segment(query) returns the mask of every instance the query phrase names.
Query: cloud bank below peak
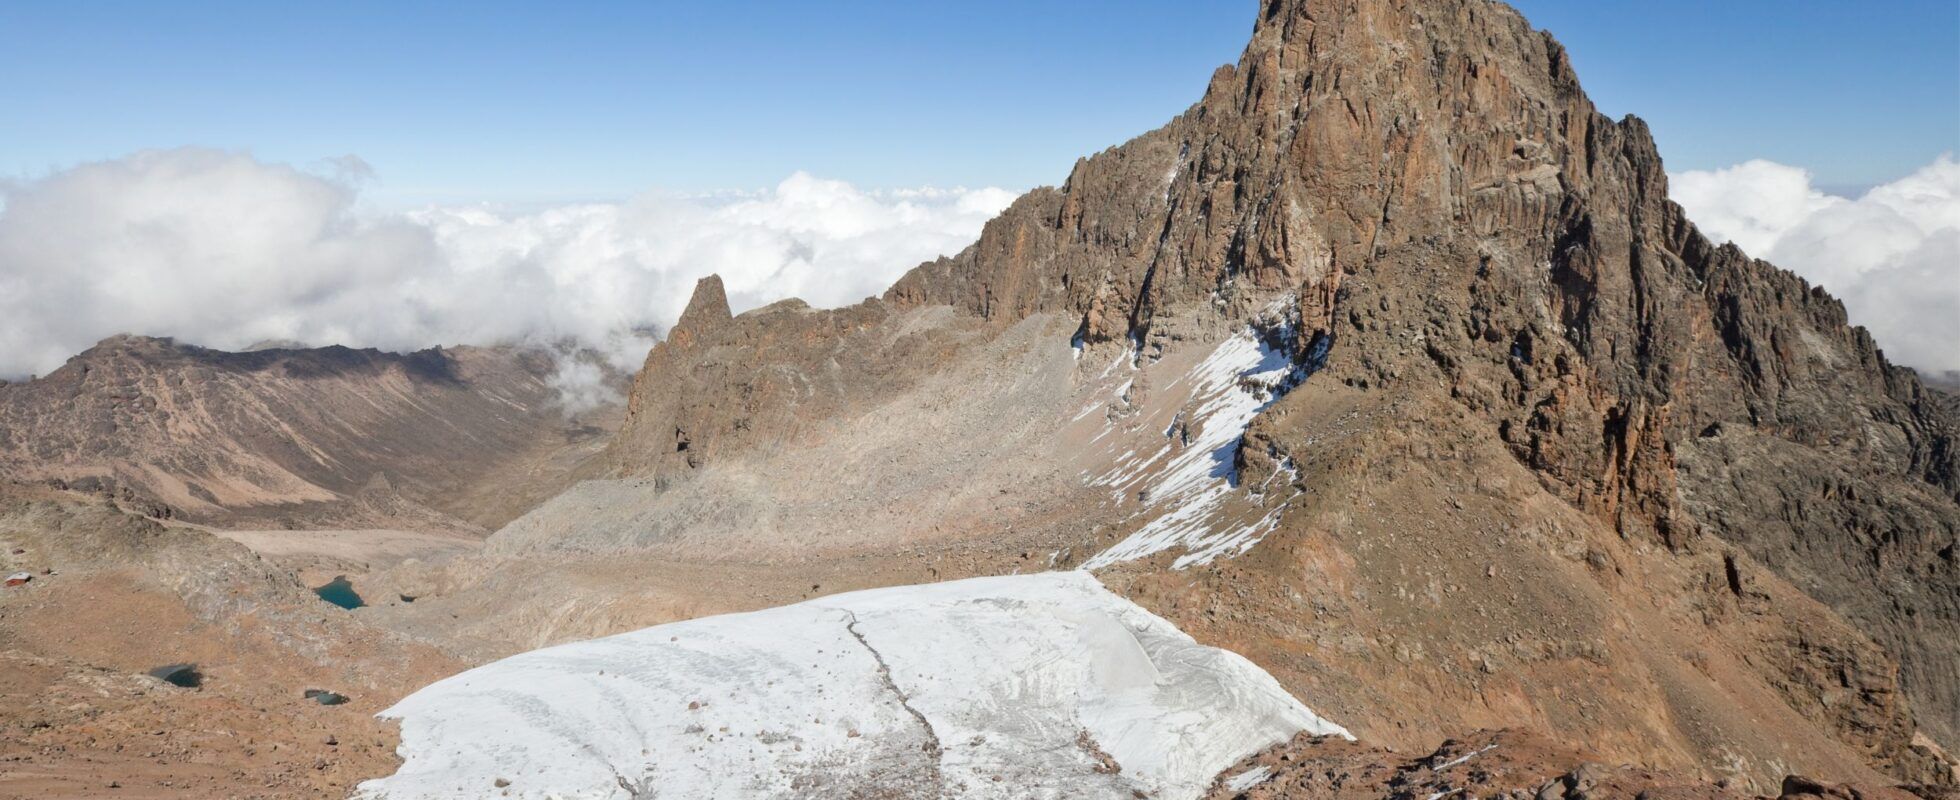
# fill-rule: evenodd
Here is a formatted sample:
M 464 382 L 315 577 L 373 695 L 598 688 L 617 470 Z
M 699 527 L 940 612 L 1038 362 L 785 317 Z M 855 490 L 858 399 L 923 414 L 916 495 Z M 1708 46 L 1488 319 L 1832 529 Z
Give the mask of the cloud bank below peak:
M 271 340 L 412 350 L 435 345 L 519 342 L 594 348 L 620 369 L 636 369 L 655 336 L 679 315 L 697 278 L 718 272 L 737 311 L 794 296 L 824 307 L 848 304 L 881 292 L 913 265 L 963 249 L 1016 195 L 1001 188 L 870 190 L 797 172 L 766 191 L 701 196 L 651 193 L 628 202 L 567 205 L 520 213 L 492 206 L 441 206 L 404 213 L 373 212 L 361 197 L 372 170 L 351 157 L 309 171 L 230 151 L 181 147 L 86 164 L 27 181 L 0 182 L 0 378 L 44 374 L 101 339 L 119 332 L 166 336 L 229 350 Z M 1912 174 L 1849 199 L 1824 193 L 1801 168 L 1762 161 L 1671 176 L 1672 195 L 1707 234 L 1795 272 L 1836 294 L 1894 361 L 1932 372 L 1960 370 L 1960 162 L 1946 155 Z
M 1684 172 L 1670 176 L 1671 195 L 1712 241 L 1732 241 L 1750 255 L 1797 273 L 1842 300 L 1852 322 L 1866 327 L 1891 361 L 1934 373 L 1960 370 L 1960 163 L 1947 154 L 1908 176 L 1873 188 L 1856 199 L 1830 195 L 1815 187 L 1807 170 L 1758 159 L 1720 170 Z
M 517 214 L 493 207 L 434 207 L 406 213 L 373 213 L 360 200 L 368 169 L 356 159 L 342 159 L 317 172 L 266 162 L 239 152 L 186 148 L 149 151 L 56 172 L 38 179 L 0 184 L 0 377 L 45 373 L 102 338 L 121 332 L 173 337 L 217 348 L 240 349 L 268 339 L 407 351 L 440 344 L 541 343 L 595 348 L 621 369 L 636 369 L 656 334 L 677 318 L 697 278 L 719 272 L 738 310 L 794 296 L 820 306 L 845 305 L 878 293 L 914 265 L 964 248 L 1016 194 L 999 188 L 868 190 L 798 172 L 767 191 L 701 197 L 649 194 L 626 203 L 570 205 Z

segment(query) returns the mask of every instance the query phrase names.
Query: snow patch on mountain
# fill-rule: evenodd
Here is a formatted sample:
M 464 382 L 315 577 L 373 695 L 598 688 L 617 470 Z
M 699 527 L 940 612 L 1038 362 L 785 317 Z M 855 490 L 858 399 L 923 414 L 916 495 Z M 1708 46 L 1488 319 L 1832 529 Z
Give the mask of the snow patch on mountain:
M 680 797 L 697 798 L 893 796 L 999 798 L 1196 797 L 1237 760 L 1302 731 L 1347 737 L 1348 731 L 1315 715 L 1260 669 L 1235 653 L 1199 645 L 1168 622 L 1110 592 L 1085 571 L 988 578 L 842 594 L 764 611 L 705 618 L 521 654 L 432 684 L 382 713 L 401 720 L 403 765 L 395 775 L 361 785 L 364 798 L 450 798 L 488 796 L 582 798 Z
M 1088 560 L 1082 567 L 1094 570 L 1178 547 L 1186 551 L 1172 566 L 1179 569 L 1244 552 L 1278 526 L 1278 509 L 1246 524 L 1219 524 L 1226 499 L 1238 488 L 1237 453 L 1251 420 L 1311 373 L 1325 356 L 1324 346 L 1317 340 L 1306 364 L 1294 362 L 1287 349 L 1268 339 L 1286 339 L 1290 330 L 1268 337 L 1249 327 L 1226 340 L 1193 369 L 1176 380 L 1165 390 L 1190 392 L 1192 413 L 1178 416 L 1164 432 L 1164 444 L 1147 455 L 1123 454 L 1111 469 L 1090 483 L 1111 487 L 1117 501 L 1134 491 L 1150 506 L 1167 508 L 1138 531 Z M 1146 476 L 1155 478 L 1139 488 Z

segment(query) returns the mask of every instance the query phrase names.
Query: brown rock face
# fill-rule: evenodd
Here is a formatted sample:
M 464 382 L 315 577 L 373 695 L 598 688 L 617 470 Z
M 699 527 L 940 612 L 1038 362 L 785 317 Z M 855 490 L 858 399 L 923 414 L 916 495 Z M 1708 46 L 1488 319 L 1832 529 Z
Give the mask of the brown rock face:
M 798 300 L 785 301 L 732 318 L 719 277 L 701 279 L 687 308 L 665 340 L 655 346 L 633 384 L 625 421 L 610 451 L 615 463 L 629 473 L 666 478 L 701 467 L 720 454 L 780 446 L 806 436 L 811 428 L 907 386 L 936 365 L 950 360 L 972 335 L 929 323 L 902 325 L 889 305 L 875 300 L 844 309 L 816 310 Z
M 1241 316 L 1284 291 L 1301 297 L 1303 326 L 1331 337 L 1330 378 L 1377 392 L 1442 386 L 1556 492 L 1634 538 L 1692 550 L 1705 534 L 1735 543 L 1869 632 L 1897 657 L 1920 723 L 1949 742 L 1960 736 L 1960 569 L 1953 554 L 1960 531 L 1960 457 L 1951 416 L 1909 370 L 1891 366 L 1833 298 L 1786 272 L 1706 240 L 1667 197 L 1662 161 L 1640 119 L 1607 120 L 1585 98 L 1562 47 L 1503 5 L 1480 1 L 1269 0 L 1240 63 L 1217 72 L 1202 102 L 1165 127 L 1081 162 L 1061 189 L 1039 189 L 1018 201 L 965 253 L 917 268 L 886 294 L 899 305 L 946 303 L 994 320 L 1047 311 L 1080 316 L 1087 340 L 1175 338 L 1158 320 L 1204 304 Z
M 107 340 L 39 380 L 0 387 L 0 478 L 107 496 L 150 516 L 232 527 L 388 527 L 470 531 L 500 524 L 562 485 L 581 449 L 596 452 L 605 430 L 565 416 L 550 385 L 553 363 L 542 353 L 506 348 L 433 349 L 407 355 L 335 347 L 226 353 L 153 338 L 121 336 Z M 589 418 L 604 422 L 603 408 Z

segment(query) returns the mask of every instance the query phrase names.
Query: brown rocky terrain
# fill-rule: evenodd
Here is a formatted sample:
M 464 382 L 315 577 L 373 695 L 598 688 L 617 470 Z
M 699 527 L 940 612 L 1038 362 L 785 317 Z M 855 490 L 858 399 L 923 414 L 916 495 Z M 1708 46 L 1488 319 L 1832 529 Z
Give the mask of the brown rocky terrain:
M 1667 197 L 1665 172 L 1644 123 L 1597 113 L 1559 43 L 1491 0 L 1265 0 L 1241 61 L 1216 71 L 1201 101 L 1164 127 L 1080 161 L 1064 184 L 1024 195 L 960 255 L 919 266 L 879 299 L 828 311 L 790 300 L 735 316 L 710 278 L 635 379 L 617 436 L 571 434 L 549 414 L 542 374 L 508 352 L 462 349 L 402 356 L 343 350 L 219 354 L 148 340 L 113 340 L 43 380 L 0 388 L 0 470 L 38 493 L 65 486 L 70 504 L 23 504 L 0 520 L 16 565 L 57 571 L 1 597 L 5 700 L 34 714 L 6 718 L 0 792 L 88 794 L 104 769 L 223 792 L 333 793 L 392 768 L 370 713 L 435 675 L 532 647 L 858 588 L 1033 570 L 1081 568 L 1200 640 L 1242 653 L 1361 741 L 1295 740 L 1223 774 L 1215 797 L 1821 797 L 1948 796 L 1960 734 L 1960 456 L 1953 399 L 1889 363 L 1824 290 L 1703 236 Z M 424 561 L 419 537 L 356 544 L 329 536 L 266 561 L 220 538 L 71 503 L 81 489 L 156 516 L 226 528 L 403 529 L 426 536 L 499 526 L 480 552 Z M 346 615 L 302 594 L 291 569 L 321 575 L 386 551 L 355 584 L 375 604 Z M 208 661 L 211 686 L 189 694 L 129 677 L 151 661 Z M 295 683 L 356 687 L 348 707 L 292 709 Z M 60 624 L 78 606 L 97 616 L 80 632 Z M 1259 767 L 1270 777 L 1233 789 L 1231 778 Z
M 1586 745 L 1602 757 L 1768 794 L 1791 772 L 1862 784 L 1950 783 L 1960 703 L 1955 420 L 1911 371 L 1891 366 L 1825 291 L 1701 235 L 1668 198 L 1661 160 L 1639 119 L 1607 120 L 1586 99 L 1562 47 L 1505 6 L 1483 0 L 1273 0 L 1262 4 L 1246 55 L 1214 75 L 1202 101 L 1165 127 L 1079 162 L 1064 185 L 1025 195 L 961 254 L 916 268 L 882 298 L 835 311 L 785 303 L 734 317 L 711 280 L 635 381 L 626 421 L 609 452 L 617 477 L 580 484 L 492 536 L 484 556 L 451 569 L 384 576 L 423 587 L 430 597 L 376 617 L 473 660 L 557 641 L 860 586 L 1089 564 L 1109 584 L 1200 638 L 1242 652 L 1367 743 L 1420 751 L 1474 730 L 1515 726 Z
M 1581 798 L 1646 798 L 1650 800 L 1717 800 L 1761 796 L 1790 800 L 1837 798 L 1867 800 L 1914 800 L 1921 795 L 1942 796 L 1936 787 L 1828 783 L 1793 775 L 1768 795 L 1751 795 L 1725 783 L 1716 784 L 1651 769 L 1603 763 L 1590 754 L 1525 731 L 1483 731 L 1446 742 L 1432 752 L 1416 757 L 1337 738 L 1303 736 L 1250 758 L 1223 774 L 1208 796 L 1212 800 L 1288 800 L 1314 798 L 1357 800 L 1421 797 L 1472 797 L 1544 800 L 1577 800 Z
M 154 338 L 121 336 L 108 339 L 38 380 L 0 386 L 0 478 L 108 497 L 147 516 L 235 529 L 390 528 L 482 533 L 503 523 L 563 487 L 583 460 L 602 446 L 616 412 L 608 407 L 568 416 L 550 383 L 554 357 L 542 351 L 514 347 L 433 349 L 405 355 L 339 347 L 222 352 Z
M 336 348 L 219 352 L 159 339 L 116 336 L 41 379 L 0 386 L 0 572 L 28 571 L 34 578 L 0 596 L 0 797 L 343 797 L 360 778 L 393 770 L 395 731 L 371 716 L 402 695 L 464 666 L 448 656 L 364 624 L 307 589 L 344 574 L 358 581 L 371 569 L 444 560 L 477 549 L 485 532 L 567 485 L 603 446 L 620 407 L 565 412 L 552 385 L 552 355 L 522 348 L 450 348 L 405 355 Z M 193 663 L 201 685 L 179 688 L 147 674 L 153 668 Z M 345 704 L 324 706 L 302 694 L 317 687 L 348 696 Z
M 371 716 L 399 695 L 460 667 L 434 650 L 358 624 L 344 612 L 317 599 L 288 573 L 235 544 L 195 530 L 166 527 L 103 504 L 77 505 L 56 491 L 16 491 L 0 502 L 0 569 L 31 571 L 33 580 L 0 593 L 0 749 L 0 797 L 316 797 L 344 795 L 359 778 L 393 769 L 394 730 Z M 149 671 L 171 664 L 192 664 L 198 686 L 178 686 L 151 676 Z M 328 706 L 306 698 L 309 688 L 345 695 L 346 703 Z

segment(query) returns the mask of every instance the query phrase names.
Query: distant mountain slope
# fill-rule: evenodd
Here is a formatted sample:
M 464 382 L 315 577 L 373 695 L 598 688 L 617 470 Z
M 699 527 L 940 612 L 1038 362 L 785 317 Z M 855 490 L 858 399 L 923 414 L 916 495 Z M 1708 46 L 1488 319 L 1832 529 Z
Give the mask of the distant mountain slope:
M 228 527 L 390 527 L 480 530 L 495 527 L 563 485 L 577 464 L 603 442 L 611 410 L 600 409 L 576 420 L 566 417 L 548 380 L 555 366 L 549 355 L 517 348 L 439 348 L 405 355 L 339 347 L 222 352 L 154 338 L 119 336 L 106 340 L 39 380 L 0 386 L 0 478 L 104 495 L 149 515 Z

